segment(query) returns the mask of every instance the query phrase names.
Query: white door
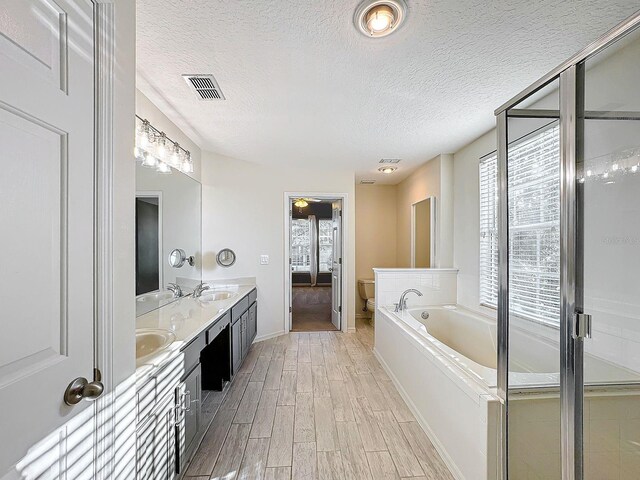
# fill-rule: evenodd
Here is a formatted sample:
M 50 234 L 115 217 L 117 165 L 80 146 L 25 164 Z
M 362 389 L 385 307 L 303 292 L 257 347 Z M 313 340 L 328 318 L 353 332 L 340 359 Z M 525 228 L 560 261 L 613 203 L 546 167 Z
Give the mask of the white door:
M 341 201 L 334 201 L 332 205 L 333 237 L 332 238 L 332 264 L 331 268 L 332 278 L 331 284 L 332 288 L 332 322 L 337 329 L 341 330 L 342 298 L 342 214 Z
M 94 252 L 94 134 L 93 21 L 92 4 L 87 0 L 1 0 L 0 5 L 0 139 L 0 212 L 2 264 L 0 278 L 0 339 L 0 476 L 26 453 L 27 449 L 90 404 L 86 400 L 71 408 L 64 403 L 63 395 L 68 384 L 78 376 L 93 380 L 94 281 L 93 276 Z

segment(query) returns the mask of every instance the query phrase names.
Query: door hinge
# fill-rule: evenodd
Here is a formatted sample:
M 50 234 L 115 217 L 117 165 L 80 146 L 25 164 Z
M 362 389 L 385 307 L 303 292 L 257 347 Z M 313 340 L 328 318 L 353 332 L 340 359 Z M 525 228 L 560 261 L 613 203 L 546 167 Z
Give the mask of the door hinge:
M 292 308 L 290 305 L 289 309 L 289 313 L 292 313 Z
M 574 323 L 575 327 L 574 336 L 575 338 L 580 339 L 591 338 L 592 334 L 592 316 L 588 314 L 582 313 L 574 313 Z
M 338 264 L 339 263 L 341 266 L 342 264 L 342 259 L 340 256 Z
M 338 308 L 338 312 L 341 313 L 342 313 L 342 308 L 340 305 Z
M 289 263 L 291 266 L 292 262 L 292 258 L 289 258 Z

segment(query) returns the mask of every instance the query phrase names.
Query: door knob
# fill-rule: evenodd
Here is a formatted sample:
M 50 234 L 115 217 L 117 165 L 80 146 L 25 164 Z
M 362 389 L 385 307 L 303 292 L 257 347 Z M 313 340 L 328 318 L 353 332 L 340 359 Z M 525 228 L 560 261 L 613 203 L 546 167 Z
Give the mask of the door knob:
M 64 398 L 64 402 L 68 405 L 72 406 L 77 404 L 84 398 L 91 400 L 98 398 L 104 392 L 104 385 L 98 380 L 90 382 L 85 377 L 78 377 L 71 382 L 65 391 Z

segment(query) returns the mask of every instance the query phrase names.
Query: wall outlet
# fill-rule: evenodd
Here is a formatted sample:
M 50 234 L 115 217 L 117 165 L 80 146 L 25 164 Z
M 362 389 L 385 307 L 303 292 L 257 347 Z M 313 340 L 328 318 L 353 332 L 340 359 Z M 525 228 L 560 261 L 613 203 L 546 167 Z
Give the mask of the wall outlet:
M 269 263 L 269 255 L 260 255 L 260 264 L 263 265 L 268 265 Z

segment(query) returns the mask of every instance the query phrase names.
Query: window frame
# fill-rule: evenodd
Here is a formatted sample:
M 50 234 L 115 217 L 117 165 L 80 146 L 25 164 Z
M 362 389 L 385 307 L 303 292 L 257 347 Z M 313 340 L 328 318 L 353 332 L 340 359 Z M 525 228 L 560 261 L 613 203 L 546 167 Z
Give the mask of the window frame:
M 491 284 L 484 286 L 486 276 L 483 273 L 483 255 L 495 255 L 496 260 L 493 269 L 496 273 L 495 284 L 497 288 L 497 274 L 499 266 L 497 256 L 498 245 L 493 252 L 483 253 L 483 235 L 484 231 L 483 224 L 483 166 L 487 161 L 495 163 L 495 172 L 494 176 L 496 196 L 493 222 L 497 239 L 498 217 L 498 193 L 497 150 L 480 157 L 478 167 L 478 199 L 479 203 L 478 210 L 479 228 L 478 232 L 479 238 L 478 245 L 479 261 L 478 265 L 479 279 L 478 286 L 479 306 L 496 311 L 498 300 L 498 288 L 494 289 L 495 293 L 487 300 L 484 291 L 491 291 Z M 537 317 L 528 315 L 526 313 L 510 307 L 510 316 L 556 329 L 560 328 L 559 308 L 560 300 L 560 293 L 558 289 L 557 294 L 557 302 L 558 308 L 557 315 L 549 315 L 551 309 L 547 307 L 541 309 L 543 314 Z M 509 143 L 509 149 L 530 141 L 535 137 L 543 137 L 548 130 L 558 129 L 556 140 L 559 144 L 559 126 L 558 121 L 554 120 Z M 537 232 L 539 228 L 519 228 L 520 231 Z M 538 296 L 542 293 L 547 293 L 551 290 L 541 288 L 536 291 Z M 512 258 L 511 254 L 513 237 L 510 237 L 509 259 L 510 263 Z M 559 287 L 560 264 L 558 260 L 557 268 L 558 288 Z M 512 211 L 509 204 L 510 228 Z M 558 193 L 558 215 L 560 207 L 560 198 Z M 560 186 L 559 169 L 558 171 L 558 191 Z M 559 233 L 560 221 L 558 216 L 557 225 Z M 495 298 L 495 305 L 490 302 L 490 298 Z M 550 320 L 545 320 L 540 316 L 546 316 Z M 538 266 L 543 265 L 538 258 Z M 513 278 L 510 274 L 510 287 Z
M 333 253 L 333 219 L 325 218 L 317 218 L 318 226 L 318 230 L 317 228 L 318 236 L 318 250 L 318 273 L 323 273 L 327 274 L 332 272 L 327 268 L 327 270 L 322 270 L 321 265 L 322 265 L 321 258 L 321 251 L 323 246 L 327 246 L 328 245 L 321 242 L 321 228 L 320 226 L 323 222 L 328 223 L 331 225 L 330 243 L 328 244 L 331 248 L 331 253 Z M 331 255 L 330 257 L 329 265 L 331 262 Z
M 311 253 L 311 249 L 310 222 L 308 218 L 292 218 L 291 221 L 291 265 L 292 273 L 310 273 L 311 269 L 310 257 Z M 309 252 L 308 254 L 309 262 L 306 266 L 304 265 L 298 265 L 295 260 L 296 256 L 293 252 L 297 245 L 294 245 L 294 238 L 293 231 L 295 227 L 296 223 L 302 223 L 306 222 L 308 231 L 309 245 L 308 243 Z

